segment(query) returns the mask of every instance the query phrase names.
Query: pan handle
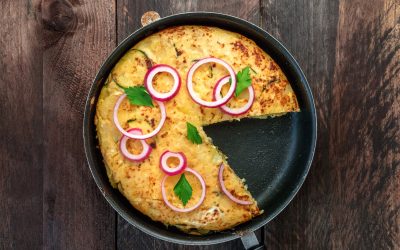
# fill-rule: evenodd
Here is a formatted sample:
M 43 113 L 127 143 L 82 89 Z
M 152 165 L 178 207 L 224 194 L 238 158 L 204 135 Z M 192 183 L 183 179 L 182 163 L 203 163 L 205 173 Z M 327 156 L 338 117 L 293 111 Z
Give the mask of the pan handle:
M 248 250 L 261 250 L 266 249 L 264 245 L 259 243 L 259 242 L 254 232 L 251 232 L 241 237 L 241 240 L 245 249 Z

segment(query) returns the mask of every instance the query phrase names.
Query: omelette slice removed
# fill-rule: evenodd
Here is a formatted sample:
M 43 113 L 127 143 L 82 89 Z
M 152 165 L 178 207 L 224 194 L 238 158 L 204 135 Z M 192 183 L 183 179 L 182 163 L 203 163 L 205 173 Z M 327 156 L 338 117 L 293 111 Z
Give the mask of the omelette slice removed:
M 148 37 L 137 44 L 119 60 L 109 76 L 98 100 L 95 121 L 100 147 L 110 181 L 128 200 L 135 208 L 155 221 L 159 221 L 168 226 L 174 226 L 188 233 L 199 234 L 228 229 L 251 219 L 262 212 L 243 181 L 234 172 L 227 161 L 226 156 L 213 145 L 211 139 L 204 133 L 203 126 L 215 123 L 249 117 L 262 118 L 284 114 L 288 112 L 298 112 L 299 108 L 296 97 L 287 79 L 278 65 L 251 40 L 239 34 L 213 27 L 195 26 L 180 26 L 163 30 Z M 176 69 L 180 76 L 182 84 L 177 94 L 173 99 L 164 102 L 167 114 L 166 120 L 160 131 L 154 136 L 145 141 L 153 148 L 148 157 L 142 161 L 134 162 L 128 160 L 120 153 L 119 144 L 121 134 L 113 122 L 113 110 L 118 98 L 124 93 L 123 88 L 143 85 L 143 80 L 150 64 L 166 64 Z M 208 108 L 195 103 L 187 91 L 186 81 L 187 72 L 196 61 L 210 56 L 221 59 L 230 64 L 237 73 L 247 67 L 251 67 L 251 84 L 254 89 L 255 99 L 249 111 L 239 116 L 233 116 L 225 113 L 218 108 Z M 206 192 L 204 200 L 199 207 L 192 211 L 183 213 L 174 211 L 166 205 L 162 197 L 161 184 L 165 174 L 160 168 L 160 157 L 166 150 L 185 153 L 187 166 L 199 173 L 205 182 Z M 118 111 L 118 119 L 123 129 L 141 128 L 144 133 L 149 133 L 156 127 L 161 118 L 159 107 L 134 106 L 124 99 Z M 193 81 L 195 90 L 202 99 L 211 101 L 213 97 L 213 90 L 218 79 L 227 75 L 226 69 L 217 64 L 209 64 L 199 68 Z M 184 206 L 182 200 L 174 193 L 174 189 L 181 175 L 167 177 L 164 185 L 169 203 L 179 208 L 191 207 L 198 202 L 202 191 L 201 184 L 193 174 L 185 172 L 185 176 L 192 189 L 191 197 Z M 154 77 L 154 87 L 160 92 L 169 90 L 172 85 L 171 77 L 162 73 Z M 241 200 L 250 201 L 251 205 L 242 205 L 230 200 L 221 189 L 218 174 L 221 164 L 225 166 L 223 173 L 224 184 L 229 193 Z M 202 144 L 196 144 L 187 138 L 187 123 L 193 124 L 202 140 Z M 132 152 L 140 150 L 140 143 L 133 141 L 127 145 Z M 226 104 L 232 107 L 241 104 L 239 96 Z M 241 99 L 246 99 L 246 92 Z

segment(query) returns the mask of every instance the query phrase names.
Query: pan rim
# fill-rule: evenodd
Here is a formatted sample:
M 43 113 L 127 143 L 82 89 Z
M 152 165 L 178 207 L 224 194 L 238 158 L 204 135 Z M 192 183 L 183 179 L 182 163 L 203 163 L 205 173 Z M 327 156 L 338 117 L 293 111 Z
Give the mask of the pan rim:
M 240 18 L 230 15 L 213 12 L 197 11 L 199 12 L 188 12 L 180 13 L 164 17 L 135 31 L 122 41 L 108 56 L 103 62 L 96 74 L 89 91 L 86 99 L 83 122 L 83 130 L 84 150 L 91 174 L 101 192 L 107 201 L 117 213 L 132 225 L 142 231 L 156 238 L 174 243 L 189 245 L 208 245 L 221 243 L 233 240 L 239 238 L 248 232 L 252 232 L 266 225 L 286 208 L 296 195 L 304 183 L 312 164 L 313 159 L 315 152 L 317 137 L 317 118 L 314 100 L 311 89 L 305 76 L 302 70 L 297 62 L 284 45 L 266 31 L 254 24 Z M 94 166 L 93 156 L 90 150 L 93 146 L 88 138 L 90 131 L 88 124 L 94 121 L 90 121 L 90 115 L 94 103 L 90 103 L 99 82 L 102 82 L 101 72 L 107 71 L 109 61 L 118 54 L 118 51 L 123 50 L 127 43 L 143 32 L 155 30 L 156 26 L 164 23 L 173 22 L 175 18 L 187 17 L 197 15 L 204 15 L 214 17 L 223 18 L 248 27 L 263 35 L 264 38 L 269 40 L 284 57 L 287 62 L 292 66 L 297 76 L 302 80 L 300 85 L 304 88 L 307 97 L 307 101 L 309 101 L 312 121 L 312 125 L 311 145 L 306 164 L 305 169 L 302 176 L 288 197 L 275 211 L 260 222 L 248 226 L 249 230 L 242 232 L 237 231 L 232 233 L 217 234 L 219 237 L 208 239 L 210 238 L 200 236 L 195 238 L 182 239 L 178 239 L 153 230 L 141 224 L 134 218 L 121 209 L 120 205 L 112 196 L 108 196 L 104 191 L 104 186 L 100 179 L 100 174 Z M 252 221 L 247 222 L 252 224 Z

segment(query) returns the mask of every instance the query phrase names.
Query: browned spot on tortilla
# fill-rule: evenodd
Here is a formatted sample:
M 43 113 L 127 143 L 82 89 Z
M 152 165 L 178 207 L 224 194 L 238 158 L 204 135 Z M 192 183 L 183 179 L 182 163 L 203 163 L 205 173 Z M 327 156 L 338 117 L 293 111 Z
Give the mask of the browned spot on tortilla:
M 250 199 L 249 195 L 245 194 L 244 195 L 240 195 L 235 192 L 235 190 L 228 190 L 235 198 L 246 201 L 249 200 L 250 200 Z
M 248 49 L 239 41 L 235 41 L 237 42 L 233 43 L 234 49 L 239 50 L 248 57 L 249 56 Z
M 286 95 L 282 97 L 280 101 L 281 105 L 284 106 L 289 102 L 290 102 L 290 97 Z
M 271 76 L 270 80 L 269 78 L 269 83 L 272 83 L 277 81 L 277 77 L 275 76 Z
M 253 54 L 255 59 L 255 63 L 257 67 L 259 67 L 261 62 L 262 61 L 264 57 L 260 51 L 255 48 L 254 47 Z
M 126 174 L 126 178 L 130 179 L 131 177 L 129 173 L 129 169 L 127 169 L 125 173 Z
M 150 124 L 154 129 L 155 125 L 155 121 L 153 117 L 150 121 Z
M 273 71 L 276 71 L 278 69 L 276 64 L 272 61 L 270 61 L 269 69 Z

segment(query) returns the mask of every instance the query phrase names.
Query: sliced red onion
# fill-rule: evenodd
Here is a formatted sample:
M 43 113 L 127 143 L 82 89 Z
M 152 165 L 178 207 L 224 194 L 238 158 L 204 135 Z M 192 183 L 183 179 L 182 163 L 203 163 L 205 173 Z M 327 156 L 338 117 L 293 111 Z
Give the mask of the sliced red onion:
M 202 59 L 198 61 L 189 69 L 187 77 L 187 88 L 190 95 L 193 100 L 200 105 L 211 108 L 220 106 L 228 102 L 235 90 L 237 81 L 236 80 L 236 75 L 232 67 L 227 63 L 221 59 L 210 57 L 208 58 Z M 227 93 L 224 97 L 218 100 L 212 101 L 208 101 L 202 100 L 194 90 L 193 83 L 193 77 L 196 70 L 202 65 L 208 63 L 216 63 L 220 64 L 225 67 L 228 71 L 231 79 L 231 84 L 230 88 Z
M 179 208 L 174 206 L 168 201 L 164 184 L 165 184 L 166 179 L 170 176 L 166 175 L 164 177 L 161 184 L 162 194 L 163 199 L 167 206 L 171 208 L 173 211 L 180 212 L 189 212 L 194 210 L 200 206 L 203 202 L 205 198 L 206 191 L 206 187 L 204 179 L 203 179 L 199 173 L 192 169 L 187 167 L 184 171 L 192 173 L 194 176 L 198 178 L 202 187 L 202 193 L 199 201 L 193 206 L 189 208 Z
M 181 152 L 172 152 L 167 150 L 161 155 L 160 160 L 160 168 L 168 175 L 173 176 L 171 175 L 176 175 L 182 173 L 185 169 L 187 165 L 187 161 L 185 155 Z M 170 168 L 167 163 L 168 159 L 172 157 L 177 158 L 178 158 L 179 162 L 178 166 L 174 168 Z
M 249 205 L 253 203 L 252 201 L 247 201 L 241 200 L 233 196 L 226 188 L 224 183 L 223 176 L 224 165 L 223 162 L 220 166 L 219 172 L 218 175 L 220 185 L 222 190 L 225 194 L 230 199 L 236 203 L 243 205 Z
M 250 109 L 254 102 L 255 96 L 254 90 L 252 86 L 251 85 L 246 89 L 248 89 L 249 95 L 248 101 L 243 107 L 237 108 L 231 108 L 229 107 L 225 104 L 221 106 L 220 107 L 221 110 L 230 115 L 237 116 L 237 115 L 241 115 L 245 113 Z M 213 92 L 214 98 L 215 100 L 219 100 L 222 99 L 221 94 L 222 87 L 226 84 L 229 83 L 230 76 L 226 76 L 219 80 L 215 88 L 214 89 L 214 94 Z
M 117 116 L 119 108 L 122 102 L 126 97 L 127 96 L 126 94 L 122 94 L 117 101 L 114 107 L 113 115 L 113 119 L 115 124 L 117 128 L 121 133 L 129 138 L 134 139 L 141 139 L 139 140 L 147 139 L 154 136 L 155 135 L 160 131 L 166 119 L 166 110 L 164 104 L 161 102 L 156 100 L 161 112 L 161 118 L 159 123 L 157 127 L 151 132 L 147 134 L 133 134 L 129 133 L 122 128 L 118 120 L 118 116 Z
M 120 150 L 124 157 L 128 159 L 129 160 L 135 161 L 139 161 L 143 160 L 148 157 L 152 150 L 152 148 L 147 144 L 145 140 L 140 140 L 141 143 L 143 148 L 141 153 L 136 155 L 129 152 L 127 148 L 127 143 L 130 138 L 126 137 L 128 136 L 123 135 L 120 140 L 119 146 Z M 137 135 L 141 135 L 142 133 L 141 129 L 137 128 L 133 128 L 129 130 L 126 132 Z
M 148 70 L 145 76 L 145 86 L 150 95 L 156 100 L 162 101 L 166 101 L 171 99 L 177 94 L 181 84 L 181 79 L 176 69 L 168 65 L 162 64 L 160 64 L 155 66 Z M 154 89 L 152 81 L 156 74 L 160 73 L 161 72 L 166 72 L 172 75 L 174 82 L 172 89 L 169 92 L 165 93 L 161 93 L 157 91 Z

